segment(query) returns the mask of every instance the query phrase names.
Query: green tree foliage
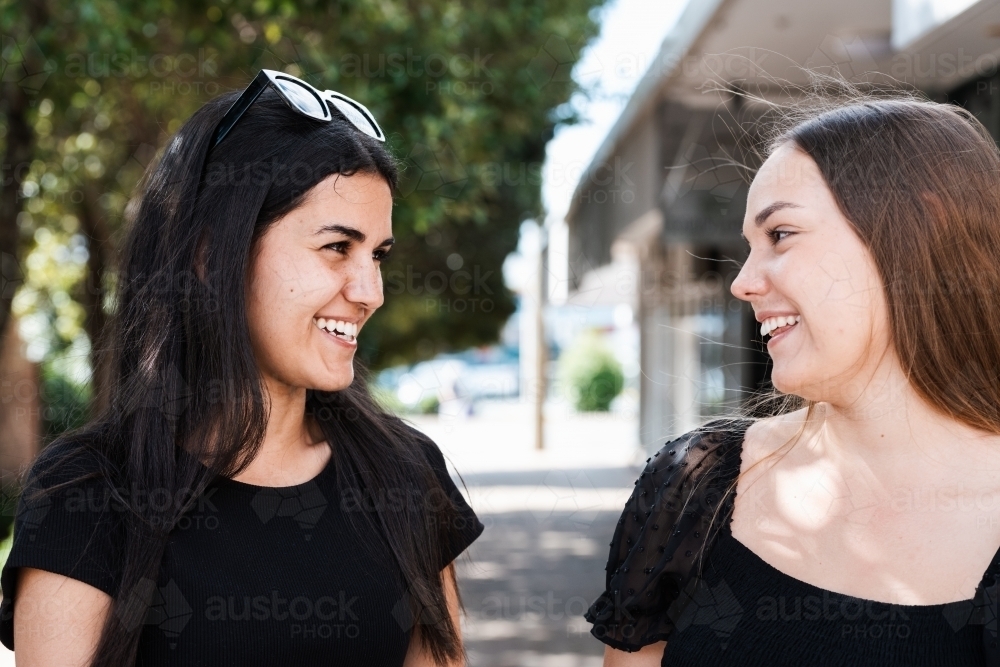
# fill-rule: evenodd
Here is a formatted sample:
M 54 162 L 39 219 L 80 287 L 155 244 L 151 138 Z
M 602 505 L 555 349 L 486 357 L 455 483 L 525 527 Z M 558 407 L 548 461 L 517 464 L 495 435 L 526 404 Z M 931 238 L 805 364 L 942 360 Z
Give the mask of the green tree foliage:
M 612 400 L 621 393 L 624 386 L 624 376 L 622 366 L 602 338 L 594 332 L 583 332 L 561 356 L 559 362 L 560 379 L 575 408 L 580 411 L 609 411 Z
M 61 353 L 84 338 L 98 349 L 111 304 L 117 234 L 138 179 L 169 137 L 198 106 L 220 93 L 244 87 L 261 67 L 279 69 L 362 100 L 377 117 L 406 168 L 394 215 L 395 258 L 384 267 L 387 302 L 366 329 L 361 354 L 376 367 L 427 357 L 439 351 L 490 342 L 515 306 L 500 276 L 502 261 L 515 246 L 520 221 L 540 214 L 541 167 L 545 146 L 557 123 L 574 122 L 567 101 L 577 89 L 569 74 L 581 48 L 596 34 L 595 7 L 603 0 L 514 0 L 499 5 L 483 0 L 402 2 L 291 0 L 134 0 L 0 0 L 0 154 L 4 158 L 0 197 L 0 326 L 11 307 L 33 330 L 33 344 L 44 342 L 49 354 Z M 98 358 L 94 382 L 102 382 Z

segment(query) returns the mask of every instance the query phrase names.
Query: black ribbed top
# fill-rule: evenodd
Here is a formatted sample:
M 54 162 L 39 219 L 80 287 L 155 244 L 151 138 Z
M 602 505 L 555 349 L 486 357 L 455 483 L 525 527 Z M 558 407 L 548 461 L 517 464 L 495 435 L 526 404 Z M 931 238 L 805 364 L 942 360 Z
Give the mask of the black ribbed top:
M 375 502 L 401 502 L 388 492 L 364 499 L 340 489 L 333 456 L 323 472 L 307 483 L 284 487 L 262 487 L 218 477 L 170 535 L 157 580 L 133 595 L 152 595 L 152 605 L 144 620 L 136 665 L 141 667 L 310 666 L 401 667 L 406 654 L 413 624 L 403 574 L 380 535 L 369 535 L 362 541 L 349 513 L 372 510 Z M 19 504 L 12 550 L 1 577 L 4 596 L 0 612 L 0 639 L 9 649 L 14 646 L 13 617 L 18 612 L 15 570 L 26 565 L 78 579 L 114 596 L 121 579 L 123 514 L 100 480 L 92 479 L 63 489 L 35 504 Z M 451 480 L 439 449 L 427 440 L 427 455 L 446 493 L 457 506 L 461 521 L 441 528 L 443 568 L 481 534 L 484 528 Z M 55 486 L 66 475 L 37 475 L 29 485 Z M 66 453 L 46 450 L 41 457 L 49 461 Z M 44 471 L 48 461 L 34 469 Z

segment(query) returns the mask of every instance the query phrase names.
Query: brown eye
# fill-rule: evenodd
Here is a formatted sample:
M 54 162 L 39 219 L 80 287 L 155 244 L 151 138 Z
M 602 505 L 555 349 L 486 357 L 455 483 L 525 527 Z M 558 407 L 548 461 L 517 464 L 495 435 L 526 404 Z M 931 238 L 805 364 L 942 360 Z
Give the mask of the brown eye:
M 777 243 L 785 237 L 780 237 L 777 235 L 786 234 L 792 234 L 793 232 L 786 230 L 781 230 L 771 229 L 766 232 L 767 236 L 771 239 L 772 245 Z

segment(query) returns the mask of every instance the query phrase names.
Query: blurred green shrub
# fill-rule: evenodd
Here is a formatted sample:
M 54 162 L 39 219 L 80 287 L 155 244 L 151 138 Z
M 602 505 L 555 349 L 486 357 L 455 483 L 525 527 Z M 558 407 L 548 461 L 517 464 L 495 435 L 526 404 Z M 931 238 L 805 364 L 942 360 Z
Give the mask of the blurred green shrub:
M 418 404 L 417 411 L 421 414 L 439 414 L 440 404 L 439 398 L 435 395 L 430 395 L 422 398 Z
M 598 333 L 591 331 L 580 334 L 570 347 L 565 350 L 559 361 L 559 370 L 560 380 L 576 410 L 585 412 L 598 411 L 608 411 L 612 400 L 622 391 L 624 384 L 624 376 L 621 364 Z
M 370 385 L 370 390 L 374 399 L 383 409 L 392 414 L 397 415 L 422 414 L 435 414 L 439 413 L 440 403 L 439 398 L 435 395 L 424 396 L 416 405 L 408 405 L 402 402 L 394 391 L 387 387 L 376 385 Z

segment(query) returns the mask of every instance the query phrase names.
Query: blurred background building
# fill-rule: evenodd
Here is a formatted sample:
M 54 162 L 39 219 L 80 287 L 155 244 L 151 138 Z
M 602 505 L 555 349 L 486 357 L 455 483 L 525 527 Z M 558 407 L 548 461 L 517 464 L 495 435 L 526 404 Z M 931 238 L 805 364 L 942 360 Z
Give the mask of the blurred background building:
M 787 103 L 790 86 L 808 84 L 805 68 L 838 75 L 852 82 L 916 87 L 938 101 L 954 101 L 972 110 L 997 138 L 1000 127 L 997 64 L 1000 51 L 1000 4 L 991 0 L 847 0 L 838 4 L 796 2 L 789 0 L 690 1 L 578 183 L 566 216 L 568 247 L 566 273 L 573 299 L 588 292 L 592 284 L 617 284 L 620 302 L 636 309 L 640 333 L 640 438 L 650 448 L 667 436 L 687 431 L 769 383 L 768 359 L 750 306 L 734 298 L 729 289 L 748 250 L 740 236 L 750 172 L 760 161 L 749 148 L 755 123 L 766 105 L 748 104 L 725 89 L 750 91 L 772 102 Z M 625 256 L 639 268 L 622 264 Z

